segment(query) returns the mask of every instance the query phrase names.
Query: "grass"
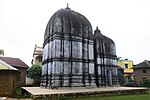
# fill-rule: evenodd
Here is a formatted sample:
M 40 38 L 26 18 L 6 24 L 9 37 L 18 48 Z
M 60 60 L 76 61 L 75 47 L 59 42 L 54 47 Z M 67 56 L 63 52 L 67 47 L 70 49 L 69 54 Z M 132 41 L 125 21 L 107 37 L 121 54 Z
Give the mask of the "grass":
M 57 100 L 150 100 L 150 94 L 137 94 L 133 95 L 126 95 L 114 96 L 110 96 L 106 97 L 108 96 L 104 97 L 92 97 L 80 98 L 76 98 L 66 99 L 65 97 L 61 97 Z M 17 95 L 14 97 L 19 99 L 22 98 L 31 98 L 29 96 Z
M 21 94 L 22 90 L 21 92 L 21 87 L 17 87 L 16 90 L 16 95 L 12 97 L 15 98 L 19 99 L 22 98 L 30 98 L 30 96 Z
M 122 95 L 110 96 L 106 96 L 104 97 L 105 96 L 97 97 L 89 97 L 83 98 L 85 97 L 81 98 L 77 98 L 69 99 L 70 100 L 150 100 L 150 90 L 146 92 L 148 93 L 146 94 L 136 94 L 126 95 Z M 68 99 L 64 99 L 62 100 L 66 100 Z
M 73 100 L 150 100 L 150 94 L 138 94 L 134 95 L 127 95 L 115 96 L 101 97 L 92 97 L 82 98 L 70 99 Z

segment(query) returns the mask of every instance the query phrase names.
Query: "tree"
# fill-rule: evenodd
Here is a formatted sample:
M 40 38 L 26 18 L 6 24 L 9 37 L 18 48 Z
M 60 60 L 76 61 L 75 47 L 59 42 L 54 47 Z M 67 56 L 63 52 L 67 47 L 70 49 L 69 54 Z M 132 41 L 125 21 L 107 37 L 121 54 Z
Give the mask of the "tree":
M 125 81 L 124 80 L 124 72 L 120 70 L 118 70 L 118 81 L 121 86 L 124 85 Z
M 3 55 L 4 57 L 4 50 L 0 49 L 0 55 Z
M 40 84 L 41 77 L 42 71 L 42 67 L 39 65 L 35 65 L 37 64 L 33 65 L 26 71 L 28 72 L 27 77 L 29 77 L 34 80 L 33 85 L 34 86 L 39 86 Z

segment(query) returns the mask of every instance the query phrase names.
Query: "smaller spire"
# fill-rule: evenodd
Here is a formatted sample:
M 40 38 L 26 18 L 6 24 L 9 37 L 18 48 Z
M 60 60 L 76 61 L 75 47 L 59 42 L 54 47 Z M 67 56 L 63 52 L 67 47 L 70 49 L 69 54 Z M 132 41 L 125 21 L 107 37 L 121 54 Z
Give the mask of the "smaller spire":
M 67 4 L 67 7 L 64 9 L 70 9 L 69 6 L 68 2 Z
M 69 4 L 67 2 L 67 8 L 69 8 Z
M 97 25 L 96 30 L 99 30 L 98 26 Z
M 101 33 L 101 32 L 98 27 L 99 26 L 97 26 L 95 31 L 93 32 L 97 33 Z

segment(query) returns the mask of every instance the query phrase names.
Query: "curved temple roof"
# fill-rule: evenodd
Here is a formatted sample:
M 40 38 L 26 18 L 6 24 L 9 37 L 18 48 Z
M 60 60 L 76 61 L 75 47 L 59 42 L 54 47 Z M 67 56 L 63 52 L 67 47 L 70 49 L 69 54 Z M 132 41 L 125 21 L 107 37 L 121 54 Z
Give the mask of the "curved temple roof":
M 50 19 L 47 25 L 45 32 L 44 38 L 45 42 L 49 40 L 52 35 L 57 34 L 73 36 L 89 38 L 93 37 L 92 36 L 92 27 L 90 23 L 87 18 L 79 13 L 72 10 L 67 6 L 65 9 L 61 9 L 59 10 L 55 13 L 53 15 Z
M 103 53 L 108 55 L 115 56 L 116 56 L 116 49 L 115 51 L 116 47 L 115 49 L 115 44 L 113 40 L 103 35 L 99 29 L 98 30 L 98 26 L 94 32 L 93 39 L 93 40 L 97 42 L 98 42 L 100 47 L 103 46 Z M 96 44 L 97 46 L 97 43 Z

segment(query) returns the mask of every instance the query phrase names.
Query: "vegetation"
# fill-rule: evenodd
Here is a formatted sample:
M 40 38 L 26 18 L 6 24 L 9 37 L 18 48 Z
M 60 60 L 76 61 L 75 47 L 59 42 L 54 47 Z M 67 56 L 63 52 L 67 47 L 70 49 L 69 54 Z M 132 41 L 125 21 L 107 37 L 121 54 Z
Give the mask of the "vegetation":
M 0 55 L 3 55 L 4 57 L 4 50 L 0 49 Z
M 39 86 L 40 84 L 41 77 L 42 71 L 42 67 L 39 65 L 33 65 L 26 71 L 28 72 L 27 77 L 29 77 L 34 80 L 33 85 L 34 86 Z
M 124 85 L 125 81 L 124 80 L 124 74 L 120 72 L 122 71 L 118 70 L 118 79 L 119 83 L 121 86 Z
M 59 97 L 58 100 L 150 100 L 150 94 L 136 94 L 132 95 L 127 95 L 113 96 L 107 96 L 103 97 L 105 96 L 99 97 L 85 97 L 87 98 L 80 97 L 68 99 L 65 97 Z M 20 91 L 20 88 L 18 88 L 18 90 L 17 90 L 19 94 L 18 94 L 15 96 L 14 97 L 19 99 L 22 98 L 30 98 L 30 96 L 27 96 L 20 94 L 19 90 Z
M 17 87 L 16 89 L 16 93 L 14 97 L 13 95 L 13 98 L 21 99 L 22 98 L 31 98 L 29 97 L 31 96 L 22 94 L 21 95 L 22 91 L 21 87 Z
M 146 87 L 150 88 L 150 80 L 142 80 L 144 81 L 140 83 L 141 88 L 142 87 Z
M 107 96 L 103 97 L 94 97 L 84 98 L 70 99 L 73 100 L 150 100 L 150 95 L 148 94 L 138 94 L 134 95 L 128 95 L 114 96 L 109 96 L 105 97 Z

